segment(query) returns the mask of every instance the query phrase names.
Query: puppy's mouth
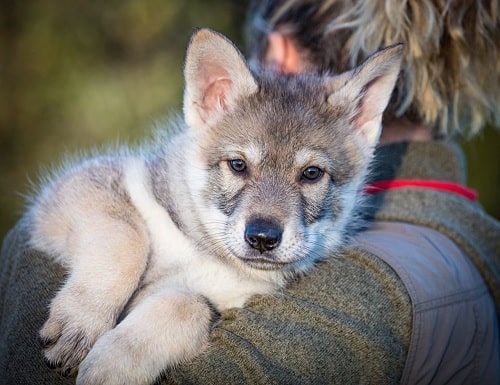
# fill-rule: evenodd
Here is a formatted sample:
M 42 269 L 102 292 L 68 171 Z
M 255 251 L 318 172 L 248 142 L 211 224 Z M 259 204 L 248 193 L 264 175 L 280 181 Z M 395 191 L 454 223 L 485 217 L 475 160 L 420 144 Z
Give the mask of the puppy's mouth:
M 280 270 L 289 265 L 289 262 L 281 262 L 266 258 L 240 258 L 246 265 L 255 269 L 262 270 Z

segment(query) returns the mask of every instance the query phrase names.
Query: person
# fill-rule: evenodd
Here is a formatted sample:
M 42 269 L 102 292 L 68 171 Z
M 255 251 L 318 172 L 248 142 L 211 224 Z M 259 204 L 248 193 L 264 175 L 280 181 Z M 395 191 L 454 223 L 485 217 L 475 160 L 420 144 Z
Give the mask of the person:
M 370 2 L 361 0 L 263 0 L 250 3 L 247 33 L 253 62 L 289 76 L 308 71 L 340 72 L 353 67 L 378 49 L 401 41 L 406 46 L 402 72 L 383 122 L 383 131 L 367 192 L 370 200 L 367 228 L 353 239 L 341 254 L 320 264 L 315 271 L 296 281 L 277 296 L 255 296 L 244 307 L 223 312 L 211 335 L 211 345 L 205 353 L 191 362 L 176 368 L 160 382 L 167 384 L 445 384 L 496 384 L 500 378 L 499 332 L 500 286 L 500 224 L 484 212 L 472 191 L 465 187 L 464 155 L 451 139 L 458 134 L 475 134 L 488 122 L 499 125 L 499 10 L 496 1 L 443 1 L 439 0 Z M 4 384 L 73 384 L 46 368 L 35 337 L 47 316 L 47 306 L 64 276 L 63 268 L 47 263 L 46 257 L 26 247 L 27 227 L 22 219 L 3 241 L 0 270 L 0 370 Z

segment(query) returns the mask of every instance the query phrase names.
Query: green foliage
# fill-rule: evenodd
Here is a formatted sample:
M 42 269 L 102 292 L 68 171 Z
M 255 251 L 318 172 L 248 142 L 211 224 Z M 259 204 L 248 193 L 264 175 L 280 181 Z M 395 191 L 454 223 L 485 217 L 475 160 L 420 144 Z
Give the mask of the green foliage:
M 500 132 L 492 127 L 486 127 L 483 131 L 471 140 L 461 140 L 461 144 L 466 156 L 468 167 L 467 175 L 468 185 L 477 190 L 479 194 L 479 201 L 488 212 L 496 218 L 500 220 L 500 200 L 498 197 L 500 190 Z
M 41 167 L 56 164 L 67 154 L 115 143 L 117 138 L 126 144 L 148 135 L 154 121 L 180 110 L 182 98 L 182 70 L 185 51 L 190 35 L 196 27 L 208 26 L 227 34 L 237 41 L 241 40 L 241 23 L 247 3 L 228 0 L 208 1 L 204 0 L 88 1 L 75 1 L 49 0 L 40 2 L 30 0 L 22 2 L 5 2 L 0 13 L 1 23 L 0 44 L 0 238 L 13 225 L 24 209 L 24 200 L 21 195 L 29 190 L 28 178 L 37 180 Z

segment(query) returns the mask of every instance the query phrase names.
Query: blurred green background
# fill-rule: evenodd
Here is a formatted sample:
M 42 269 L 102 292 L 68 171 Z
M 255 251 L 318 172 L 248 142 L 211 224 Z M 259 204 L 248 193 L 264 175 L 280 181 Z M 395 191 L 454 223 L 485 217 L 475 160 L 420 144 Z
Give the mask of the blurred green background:
M 154 121 L 180 110 L 182 98 L 182 68 L 186 46 L 190 35 L 196 27 L 208 26 L 226 34 L 242 48 L 242 26 L 247 2 L 230 0 L 150 0 L 70 1 L 56 0 L 34 1 L 0 0 L 0 240 L 22 214 L 25 202 L 22 194 L 29 191 L 29 179 L 36 181 L 43 167 L 57 164 L 65 155 L 119 142 L 136 143 L 141 137 L 148 136 Z M 491 214 L 500 219 L 500 201 L 497 197 L 500 185 L 500 133 L 490 128 L 464 146 L 469 160 L 469 185 L 479 191 L 481 202 Z

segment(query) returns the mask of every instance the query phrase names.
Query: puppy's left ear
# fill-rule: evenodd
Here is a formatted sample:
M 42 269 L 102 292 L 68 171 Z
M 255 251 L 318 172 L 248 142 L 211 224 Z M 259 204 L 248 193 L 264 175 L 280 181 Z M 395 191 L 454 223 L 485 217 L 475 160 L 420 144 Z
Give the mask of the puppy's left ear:
M 399 74 L 403 51 L 403 44 L 397 44 L 377 52 L 371 56 L 362 64 L 351 71 L 332 78 L 327 86 L 331 91 L 328 100 L 332 105 L 341 104 L 347 110 L 352 118 L 355 129 L 363 138 L 368 146 L 372 148 L 376 146 L 381 132 L 382 115 L 389 101 Z
M 188 126 L 196 128 L 207 128 L 216 123 L 226 112 L 231 110 L 239 98 L 248 96 L 258 91 L 258 86 L 241 53 L 226 37 L 209 29 L 201 29 L 194 34 L 188 47 L 184 71 L 185 81 L 184 106 L 183 105 L 185 119 Z

